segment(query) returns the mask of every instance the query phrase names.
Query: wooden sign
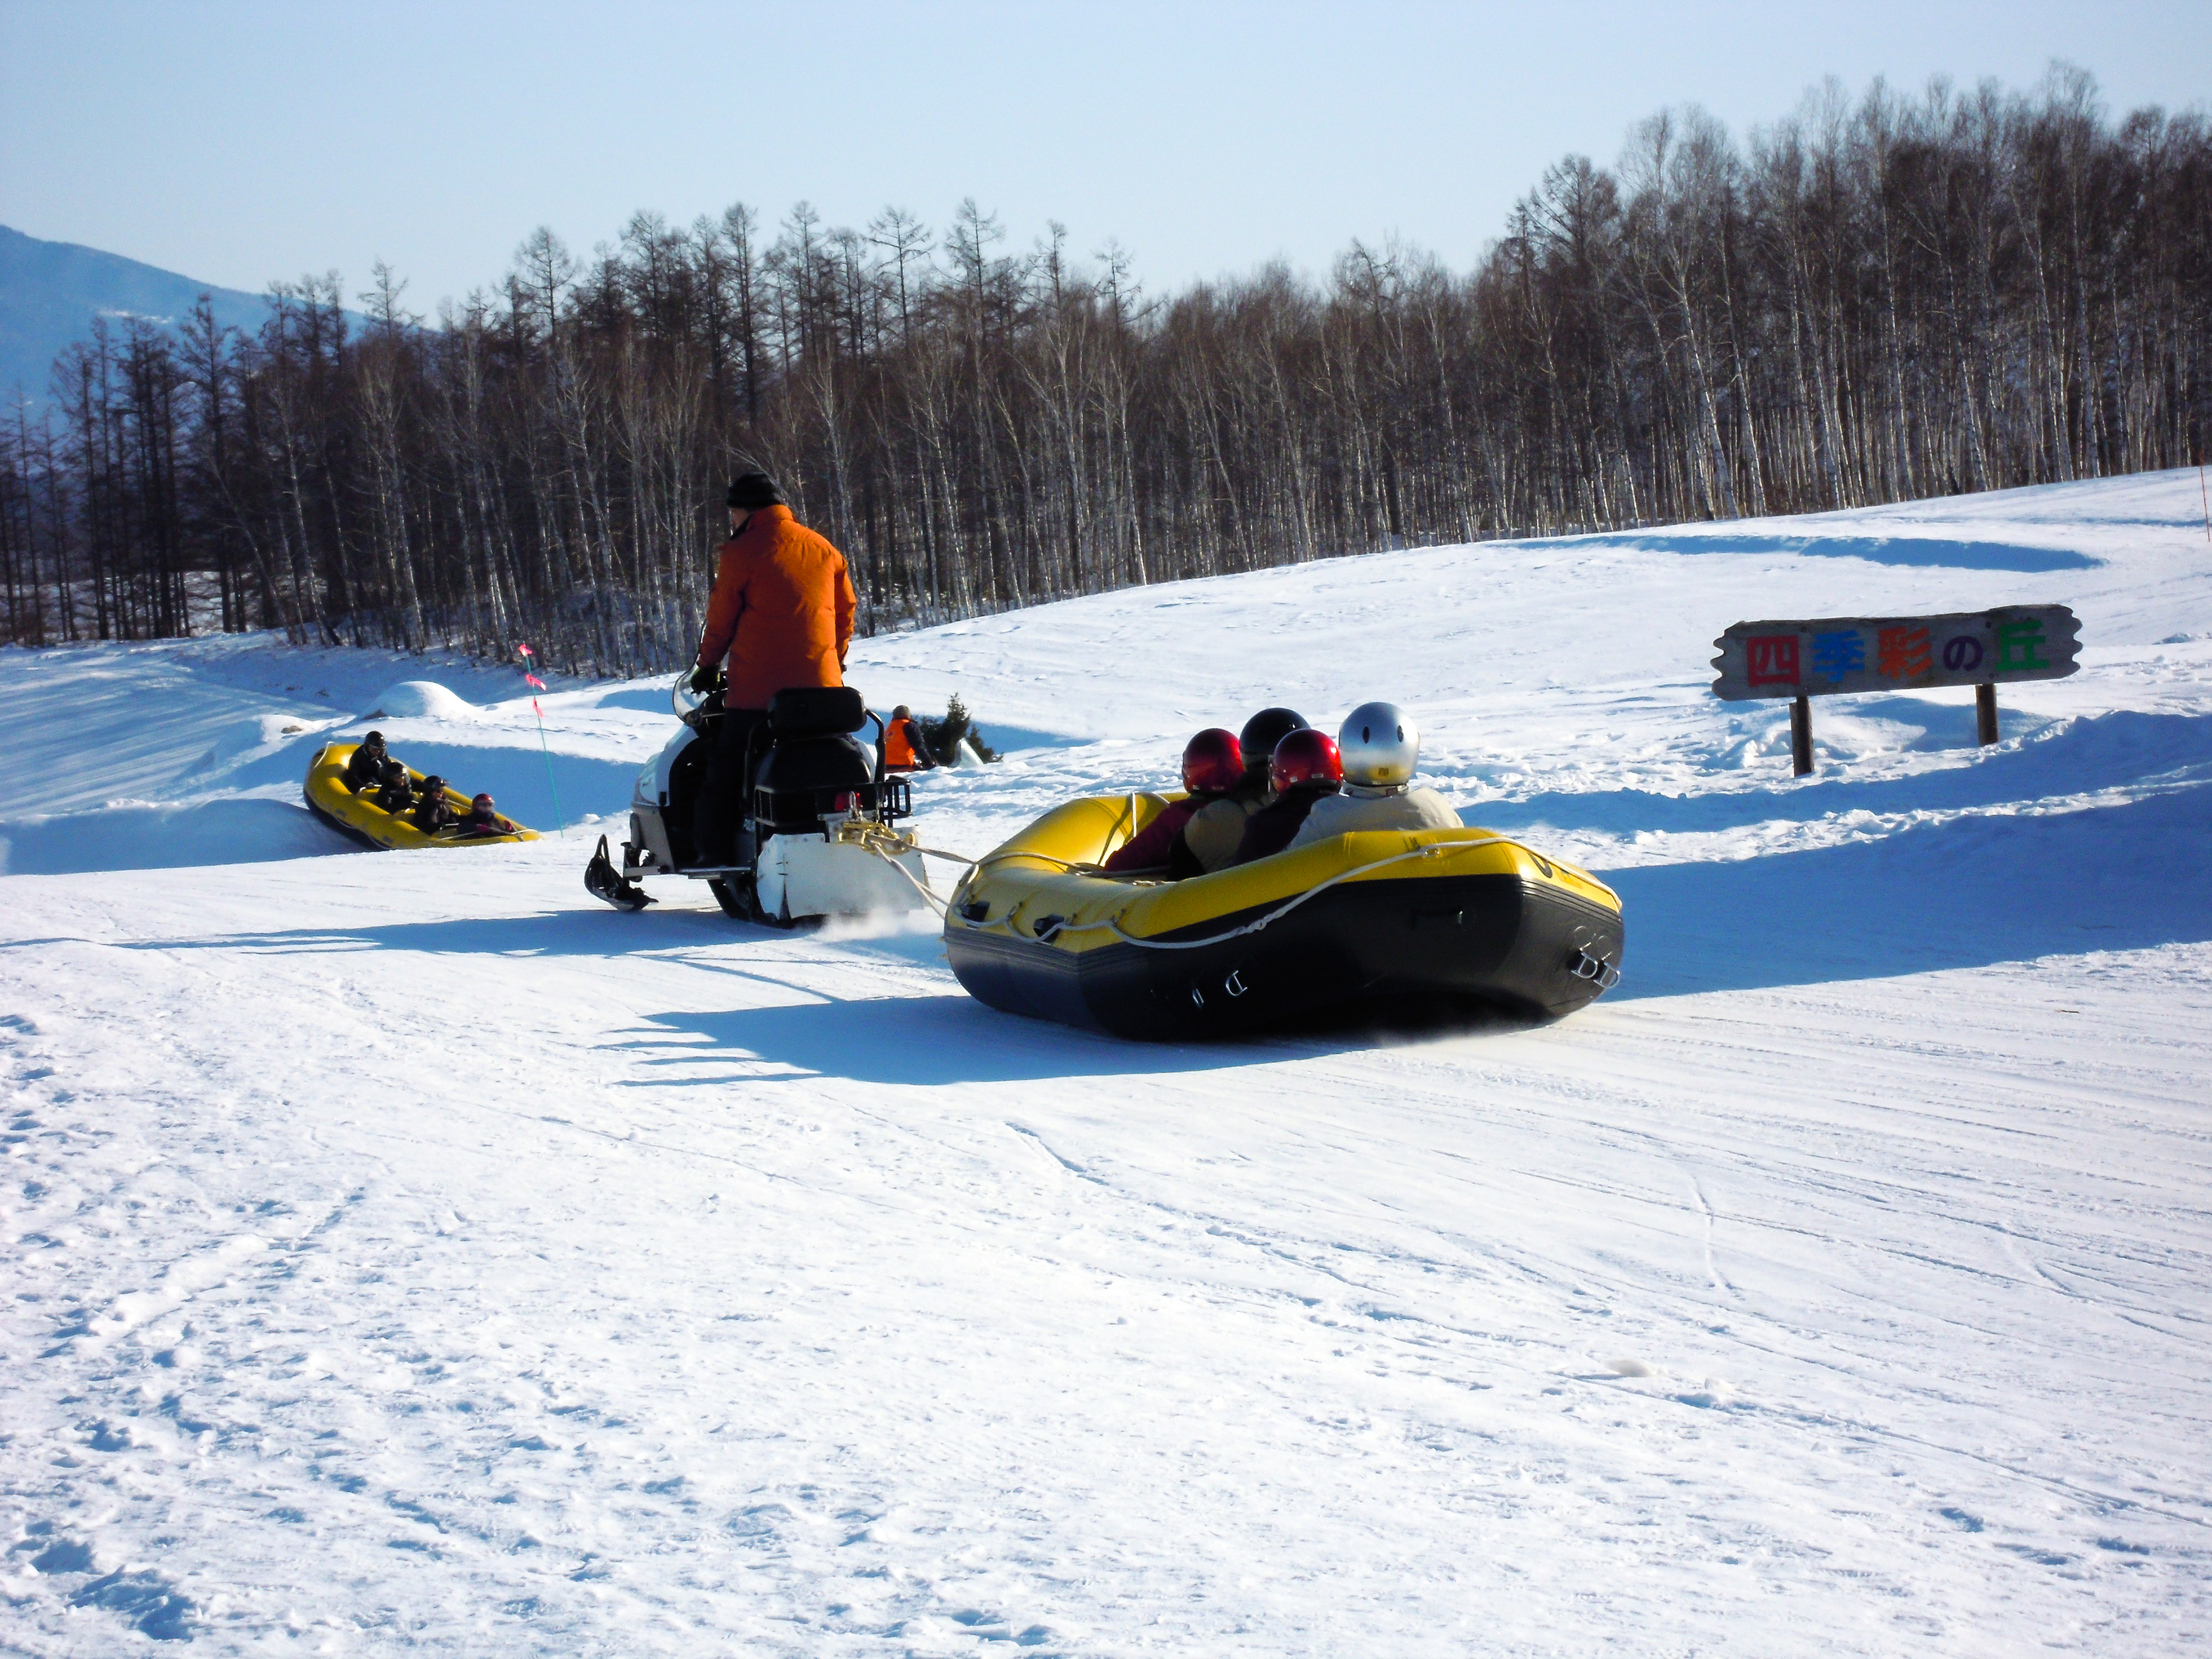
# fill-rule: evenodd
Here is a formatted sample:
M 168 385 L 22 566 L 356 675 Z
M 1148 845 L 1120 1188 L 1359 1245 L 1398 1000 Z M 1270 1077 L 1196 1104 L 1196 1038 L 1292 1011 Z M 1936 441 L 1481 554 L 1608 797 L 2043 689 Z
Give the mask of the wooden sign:
M 1990 684 L 2065 677 L 2078 669 L 2079 625 L 2069 606 L 2005 606 L 1981 612 L 1909 617 L 1753 622 L 1734 624 L 1717 641 L 1715 694 L 1723 700 L 1782 698 Z
M 1793 770 L 1801 777 L 1813 771 L 1812 696 L 1972 685 L 1977 689 L 1978 738 L 1984 746 L 1999 741 L 1996 684 L 2064 677 L 2078 671 L 2079 624 L 2069 606 L 2005 606 L 1981 612 L 1910 617 L 1768 621 L 1734 624 L 1717 641 L 1715 695 L 1724 701 L 1790 698 Z

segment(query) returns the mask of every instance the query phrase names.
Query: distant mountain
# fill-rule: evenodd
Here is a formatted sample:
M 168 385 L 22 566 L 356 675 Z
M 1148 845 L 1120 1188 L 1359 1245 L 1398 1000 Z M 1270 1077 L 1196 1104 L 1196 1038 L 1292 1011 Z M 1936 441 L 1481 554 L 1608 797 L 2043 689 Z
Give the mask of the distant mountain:
M 203 294 L 208 295 L 221 323 L 257 331 L 269 313 L 263 297 L 208 284 L 131 259 L 77 245 L 42 240 L 0 225 L 0 406 L 11 404 L 17 386 L 36 401 L 46 399 L 52 362 L 68 345 L 88 336 L 94 316 L 134 314 L 173 325 L 181 323 Z

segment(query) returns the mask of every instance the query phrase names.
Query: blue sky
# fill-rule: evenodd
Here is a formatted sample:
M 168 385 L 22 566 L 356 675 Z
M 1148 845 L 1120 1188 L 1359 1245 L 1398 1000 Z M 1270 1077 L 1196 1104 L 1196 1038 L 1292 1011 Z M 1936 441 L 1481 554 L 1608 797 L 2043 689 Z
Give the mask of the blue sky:
M 889 202 L 941 226 L 963 195 L 997 212 L 1018 248 L 1060 219 L 1079 253 L 1118 238 L 1155 291 L 1279 256 L 1318 271 L 1352 239 L 1399 235 L 1468 265 L 1547 164 L 1577 150 L 1610 163 L 1632 122 L 1668 104 L 1701 102 L 1735 131 L 1786 114 L 1827 73 L 1858 94 L 1876 73 L 1916 89 L 1932 74 L 2032 84 L 2055 58 L 2089 69 L 2112 108 L 2212 100 L 2212 3 L 2107 3 L 1551 4 L 981 4 L 377 3 L 0 0 L 0 221 L 40 237 L 86 243 L 237 289 L 336 266 L 357 291 L 380 257 L 408 278 L 417 310 L 500 276 L 519 240 L 544 222 L 582 253 L 646 207 L 680 222 L 743 198 L 774 221 L 805 198 L 830 225 L 860 225 Z

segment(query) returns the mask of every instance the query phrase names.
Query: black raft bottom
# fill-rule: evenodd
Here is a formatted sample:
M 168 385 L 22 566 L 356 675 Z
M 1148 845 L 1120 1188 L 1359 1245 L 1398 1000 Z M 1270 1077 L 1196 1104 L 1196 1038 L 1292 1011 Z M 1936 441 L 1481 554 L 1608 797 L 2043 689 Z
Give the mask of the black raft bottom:
M 995 930 L 947 929 L 948 957 L 963 986 L 981 1000 L 1006 1011 L 1143 1038 L 1188 1038 L 1267 1030 L 1318 1014 L 1331 1026 L 1373 1021 L 1448 1022 L 1489 1007 L 1521 1018 L 1553 1018 L 1577 1011 L 1600 994 L 1599 981 L 1576 970 L 1599 961 L 1617 970 L 1624 942 L 1617 913 L 1513 873 L 1346 884 L 1322 894 L 1257 933 L 1188 950 L 1162 950 L 1119 942 L 1079 954 Z M 1207 939 L 1256 919 L 1273 906 L 1224 915 L 1163 937 L 1165 943 Z

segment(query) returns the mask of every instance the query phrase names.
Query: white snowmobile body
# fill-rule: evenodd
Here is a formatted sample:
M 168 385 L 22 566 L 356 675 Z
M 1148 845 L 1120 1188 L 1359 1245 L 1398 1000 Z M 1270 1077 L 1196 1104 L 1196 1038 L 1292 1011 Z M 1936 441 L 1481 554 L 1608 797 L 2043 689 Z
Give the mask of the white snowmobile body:
M 751 866 L 699 864 L 693 857 L 690 825 L 706 769 L 714 708 L 686 714 L 684 725 L 637 775 L 620 873 L 626 884 L 658 872 L 706 880 L 726 911 L 785 926 L 809 918 L 928 908 L 928 880 L 921 854 L 894 822 L 910 814 L 906 781 L 883 775 L 879 750 L 850 735 L 869 715 L 854 692 L 779 693 L 757 738 L 761 746 L 742 820 L 757 850 Z

